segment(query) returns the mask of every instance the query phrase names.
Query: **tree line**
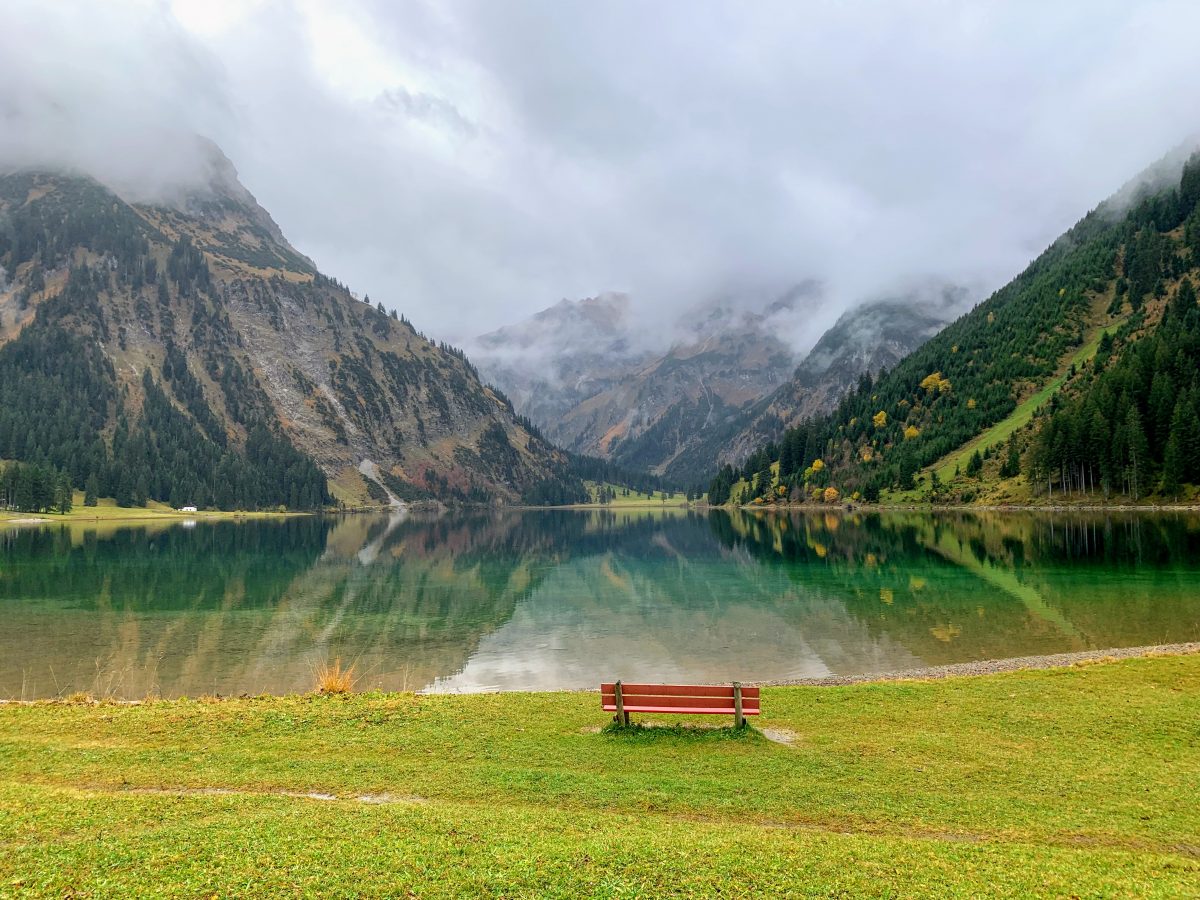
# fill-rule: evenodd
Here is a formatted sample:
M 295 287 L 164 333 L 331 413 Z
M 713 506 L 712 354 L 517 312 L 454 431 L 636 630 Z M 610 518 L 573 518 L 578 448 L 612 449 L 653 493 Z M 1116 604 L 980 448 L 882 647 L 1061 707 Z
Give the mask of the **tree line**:
M 1106 337 L 1090 370 L 1066 401 L 1051 403 L 1029 453 L 1028 466 L 1032 481 L 1053 492 L 1124 493 L 1137 500 L 1154 491 L 1177 497 L 1185 483 L 1200 484 L 1200 309 L 1191 279 L 1185 277 L 1170 299 L 1154 332 L 1136 341 L 1130 333 L 1119 344 Z
M 330 502 L 326 478 L 312 459 L 295 448 L 274 422 L 248 415 L 244 446 L 233 445 L 206 401 L 180 350 L 169 342 L 165 373 L 183 412 L 148 370 L 143 373 L 141 410 L 132 405 L 127 387 L 118 391 L 115 371 L 99 342 L 109 336 L 109 325 L 99 298 L 113 287 L 114 272 L 80 264 L 71 270 L 64 290 L 40 303 L 33 321 L 14 339 L 0 348 L 0 458 L 19 460 L 63 475 L 73 487 L 84 488 L 88 496 L 111 496 L 124 506 L 142 505 L 148 500 L 225 509 L 261 509 L 283 505 L 297 509 L 316 509 Z M 185 246 L 173 259 L 174 274 L 186 282 L 188 291 L 204 292 L 209 284 L 192 249 Z M 247 410 L 262 406 L 249 393 L 251 385 L 221 384 L 226 392 L 240 388 Z M 155 270 L 156 279 L 169 276 Z
M 0 469 L 0 508 L 28 513 L 70 512 L 73 506 L 73 487 L 68 473 L 50 466 L 12 462 Z

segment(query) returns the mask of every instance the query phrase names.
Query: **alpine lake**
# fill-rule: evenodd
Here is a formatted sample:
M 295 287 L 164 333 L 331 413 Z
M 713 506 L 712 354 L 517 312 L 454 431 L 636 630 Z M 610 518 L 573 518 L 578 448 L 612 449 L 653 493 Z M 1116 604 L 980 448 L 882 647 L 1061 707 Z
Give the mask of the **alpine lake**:
M 692 682 L 768 681 L 881 672 L 997 658 L 1200 640 L 1200 513 L 823 511 L 775 513 L 649 509 L 465 511 L 248 520 L 0 525 L 0 697 L 32 700 L 80 692 L 115 698 L 297 693 L 313 690 L 316 669 L 335 660 L 354 667 L 356 690 L 472 691 L 594 689 L 601 680 Z

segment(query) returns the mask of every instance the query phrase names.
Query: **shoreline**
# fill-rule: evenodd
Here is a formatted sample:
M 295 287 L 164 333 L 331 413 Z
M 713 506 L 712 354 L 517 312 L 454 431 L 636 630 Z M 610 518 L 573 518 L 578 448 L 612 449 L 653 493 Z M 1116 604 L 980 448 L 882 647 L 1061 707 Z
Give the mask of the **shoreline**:
M 77 523 L 91 524 L 109 522 L 151 522 L 174 521 L 184 522 L 276 518 L 288 518 L 318 515 L 312 511 L 248 511 L 244 512 L 200 511 L 193 513 L 183 513 L 176 511 L 143 511 L 134 513 L 107 515 L 43 514 L 21 515 L 12 517 L 0 516 L 0 525 L 67 525 Z
M 1105 649 L 1014 657 L 914 668 L 882 673 L 867 673 L 855 675 L 836 675 L 755 683 L 766 687 L 803 686 L 840 686 L 912 680 L 921 681 L 955 678 L 965 678 L 1021 671 L 1066 668 L 1083 663 L 1098 663 L 1137 658 L 1190 655 L 1200 653 L 1200 641 L 1180 643 Z
M 903 681 L 925 681 L 984 676 L 1023 671 L 1069 668 L 1081 664 L 1114 662 L 1127 659 L 1178 656 L 1200 654 L 1200 641 L 1014 657 L 905 669 L 891 672 L 825 676 L 784 680 L 742 682 L 748 686 L 771 687 L 834 687 Z M 176 701 L 181 698 L 156 696 L 137 699 L 88 696 L 74 701 L 71 695 L 30 699 L 0 698 L 0 706 L 21 705 L 95 703 L 130 706 Z M 388 695 L 410 693 L 416 696 L 442 696 L 555 695 L 596 693 L 594 688 L 566 688 L 542 690 L 505 690 L 446 693 L 417 690 L 409 692 L 375 691 L 351 691 L 351 695 L 379 694 Z M 253 699 L 277 700 L 310 696 L 320 692 L 310 691 L 304 693 L 213 696 L 194 698 L 206 703 Z
M 782 503 L 778 504 L 741 504 L 734 506 L 704 507 L 708 509 L 736 509 L 744 511 L 853 511 L 857 512 L 868 511 L 970 512 L 990 511 L 1009 512 L 1200 512 L 1200 504 L 1054 504 L 1050 505 L 1026 504 L 887 504 L 839 503 L 829 504 L 807 503 Z

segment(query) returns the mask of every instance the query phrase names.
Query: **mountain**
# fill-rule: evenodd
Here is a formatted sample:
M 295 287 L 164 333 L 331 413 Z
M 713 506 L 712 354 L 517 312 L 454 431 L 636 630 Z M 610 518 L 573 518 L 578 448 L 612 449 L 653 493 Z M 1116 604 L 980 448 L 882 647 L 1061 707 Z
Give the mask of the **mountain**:
M 422 337 L 405 319 L 360 301 L 288 243 L 271 217 L 239 182 L 232 165 L 214 145 L 207 145 L 208 171 L 200 186 L 149 202 L 136 200 L 82 174 L 25 170 L 0 175 L 0 459 L 22 460 L 126 504 L 154 500 L 229 508 L 317 507 L 334 498 L 351 503 L 416 498 L 515 500 L 532 491 L 547 495 L 575 484 L 564 475 L 565 457 L 519 422 L 507 401 L 485 388 L 463 353 Z
M 738 469 L 724 468 L 710 487 L 711 501 L 860 497 L 957 502 L 1046 502 L 1194 498 L 1200 477 L 1200 322 L 1195 285 L 1200 282 L 1200 154 L 1174 153 L 1145 172 L 1089 213 L 1009 283 L 876 380 L 863 382 L 829 414 L 788 429 L 780 442 L 755 449 Z
M 617 386 L 628 373 L 652 362 L 655 353 L 640 344 L 630 319 L 630 302 L 627 294 L 609 293 L 578 301 L 564 300 L 520 322 L 479 337 L 471 352 L 486 378 L 504 391 L 518 412 L 535 422 L 553 442 L 575 451 L 596 453 L 599 447 L 580 433 L 579 426 L 568 426 L 563 419 L 584 402 Z
M 720 462 L 777 436 L 795 422 L 829 410 L 864 372 L 889 367 L 937 331 L 950 317 L 949 310 L 962 303 L 963 291 L 939 285 L 862 306 L 844 314 L 801 360 L 783 338 L 805 310 L 822 298 L 822 287 L 807 281 L 758 307 L 720 301 L 687 313 L 675 326 L 676 341 L 664 352 L 641 348 L 625 295 L 606 295 L 573 303 L 565 300 L 521 323 L 481 337 L 475 353 L 484 375 L 512 397 L 515 406 L 557 443 L 573 451 L 601 457 L 632 470 L 647 470 L 665 476 L 671 483 L 688 485 L 711 474 Z
M 738 410 L 782 384 L 796 363 L 795 354 L 776 333 L 779 322 L 797 313 L 799 303 L 820 289 L 808 282 L 755 308 L 729 301 L 709 303 L 681 317 L 664 340 L 633 320 L 627 296 L 610 294 L 575 302 L 565 300 L 525 321 L 480 337 L 473 353 L 484 375 L 511 397 L 518 412 L 529 417 L 552 441 L 572 451 L 606 459 L 631 470 L 668 471 L 695 434 L 732 420 Z
M 784 430 L 808 419 L 830 412 L 866 372 L 873 375 L 890 368 L 942 329 L 966 300 L 965 288 L 933 285 L 897 298 L 871 302 L 845 312 L 821 338 L 796 369 L 791 378 L 760 403 L 748 410 L 740 430 L 723 444 L 715 457 L 722 462 L 742 459 L 759 445 L 780 437 Z

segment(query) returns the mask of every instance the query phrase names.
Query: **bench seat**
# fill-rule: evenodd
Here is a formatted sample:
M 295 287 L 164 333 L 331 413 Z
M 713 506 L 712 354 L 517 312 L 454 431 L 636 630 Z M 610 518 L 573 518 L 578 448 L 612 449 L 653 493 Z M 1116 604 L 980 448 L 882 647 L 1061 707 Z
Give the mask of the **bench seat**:
M 619 682 L 601 684 L 602 710 L 618 714 L 614 717 L 628 725 L 629 713 L 679 714 L 683 715 L 712 714 L 734 715 L 737 726 L 743 724 L 743 716 L 761 714 L 760 690 L 756 687 L 743 687 L 739 684 L 722 685 L 627 684 Z

